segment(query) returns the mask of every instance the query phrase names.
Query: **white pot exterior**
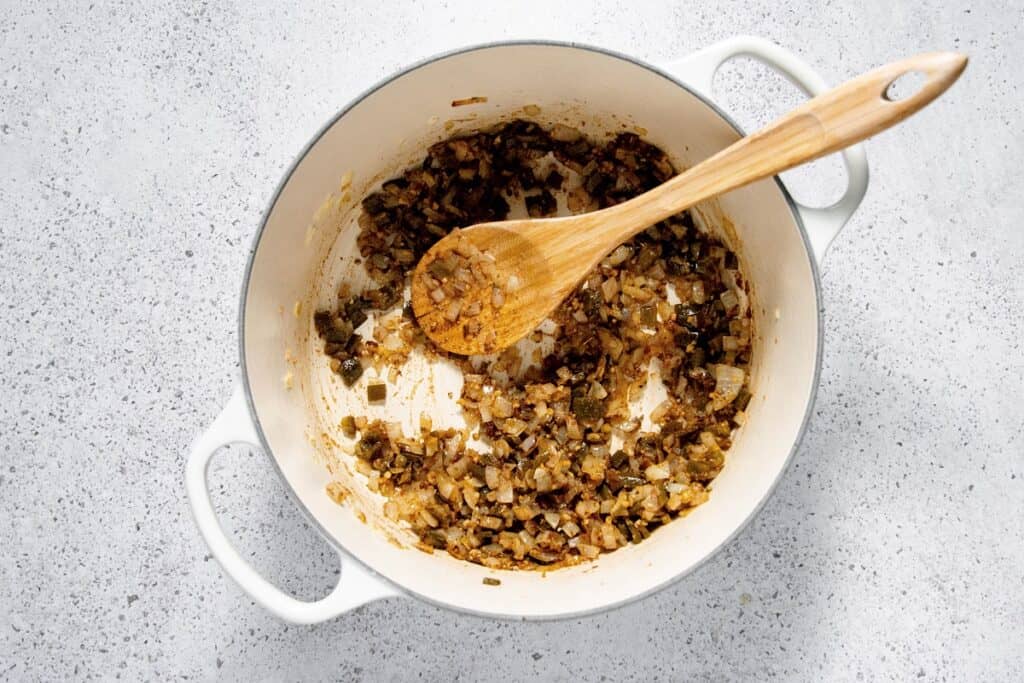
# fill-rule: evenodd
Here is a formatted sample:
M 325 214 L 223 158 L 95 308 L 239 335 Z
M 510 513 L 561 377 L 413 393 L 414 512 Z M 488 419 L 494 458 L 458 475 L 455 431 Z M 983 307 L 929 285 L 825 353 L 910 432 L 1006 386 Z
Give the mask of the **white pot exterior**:
M 652 592 L 689 572 L 734 536 L 765 502 L 794 452 L 814 400 L 821 349 L 821 331 L 815 259 L 862 197 L 867 174 L 860 149 L 847 157 L 853 183 L 842 206 L 804 215 L 819 233 L 809 240 L 801 224 L 801 211 L 776 180 L 765 180 L 722 197 L 717 204 L 736 232 L 725 236 L 738 251 L 753 291 L 755 342 L 751 404 L 708 502 L 654 533 L 651 538 L 582 565 L 548 572 L 494 571 L 438 553 L 430 555 L 411 547 L 399 547 L 372 525 L 359 520 L 352 506 L 338 506 L 324 493 L 329 476 L 318 450 L 315 400 L 297 386 L 289 390 L 281 378 L 296 371 L 283 352 L 308 347 L 309 308 L 298 319 L 291 314 L 295 301 L 308 302 L 331 239 L 318 232 L 306 237 L 307 225 L 337 188 L 343 171 L 353 171 L 353 197 L 407 163 L 421 159 L 425 145 L 452 134 L 443 127 L 444 120 L 475 114 L 477 118 L 459 125 L 464 128 L 508 118 L 526 104 L 539 105 L 542 119 L 589 122 L 586 131 L 610 129 L 622 123 L 646 128 L 645 138 L 665 150 L 679 167 L 691 166 L 740 138 L 739 131 L 706 100 L 661 71 L 622 56 L 579 46 L 531 43 L 484 46 L 444 56 L 411 68 L 364 95 L 334 120 L 298 160 L 269 209 L 253 253 L 243 295 L 242 326 L 243 388 L 214 430 L 198 442 L 189 466 L 188 485 L 200 527 L 224 568 L 265 606 L 289 620 L 315 622 L 373 598 L 405 592 L 439 605 L 483 615 L 512 618 L 557 618 L 602 610 Z M 230 547 L 207 506 L 203 471 L 215 445 L 231 439 L 262 443 L 297 500 L 326 537 L 342 550 L 342 575 L 337 590 L 325 601 L 304 604 L 282 595 L 251 571 Z M 789 74 L 811 91 L 822 87 L 815 74 L 780 49 L 751 38 L 717 46 L 675 66 L 703 90 L 715 68 L 727 57 L 757 52 L 811 74 Z M 451 100 L 486 95 L 487 103 L 452 109 Z M 501 586 L 484 585 L 483 577 L 500 577 Z M 331 252 L 350 248 L 351 238 Z

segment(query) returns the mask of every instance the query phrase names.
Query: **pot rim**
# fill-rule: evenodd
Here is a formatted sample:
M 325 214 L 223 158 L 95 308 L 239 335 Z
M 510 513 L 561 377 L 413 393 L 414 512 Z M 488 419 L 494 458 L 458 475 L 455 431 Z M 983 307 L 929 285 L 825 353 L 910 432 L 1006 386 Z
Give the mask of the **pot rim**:
M 297 168 L 326 133 L 351 110 L 368 97 L 398 79 L 430 64 L 458 55 L 501 47 L 518 46 L 558 47 L 587 51 L 616 58 L 646 69 L 678 86 L 699 99 L 742 136 L 747 135 L 737 122 L 706 96 L 663 69 L 645 61 L 618 51 L 572 41 L 526 39 L 488 42 L 456 48 L 424 58 L 380 80 L 353 98 L 321 127 L 293 160 L 279 182 L 261 217 L 259 227 L 253 238 L 242 282 L 238 322 L 238 333 L 241 379 L 244 396 L 259 443 L 290 497 L 316 531 L 343 556 L 344 560 L 355 562 L 366 571 L 411 596 L 428 604 L 471 616 L 514 621 L 551 621 L 597 615 L 639 601 L 665 589 L 700 569 L 740 535 L 774 495 L 782 479 L 789 470 L 806 433 L 818 392 L 822 362 L 824 328 L 819 267 L 796 202 L 777 175 L 772 178 L 788 204 L 802 241 L 811 269 L 816 307 L 817 335 L 813 380 L 800 426 L 786 459 L 768 490 L 752 511 L 722 542 L 695 564 L 657 585 L 628 598 L 594 608 L 549 615 L 511 615 L 467 608 L 431 598 L 408 588 L 379 573 L 350 551 L 324 527 L 300 499 L 275 458 L 260 423 L 250 385 L 245 356 L 245 332 L 246 302 L 256 254 L 269 218 L 281 194 Z M 341 566 L 339 580 L 344 580 L 344 566 Z

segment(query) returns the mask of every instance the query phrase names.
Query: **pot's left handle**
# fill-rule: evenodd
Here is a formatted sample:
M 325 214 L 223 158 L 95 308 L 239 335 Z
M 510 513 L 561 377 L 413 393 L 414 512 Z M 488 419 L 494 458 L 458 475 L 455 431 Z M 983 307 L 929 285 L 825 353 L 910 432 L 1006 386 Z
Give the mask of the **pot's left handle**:
M 661 67 L 711 100 L 714 76 L 727 61 L 739 57 L 750 57 L 775 70 L 812 98 L 830 89 L 823 77 L 807 63 L 785 48 L 762 38 L 751 36 L 736 36 L 711 45 L 689 56 Z M 863 143 L 848 147 L 841 152 L 848 175 L 847 187 L 842 197 L 833 205 L 819 208 L 796 203 L 809 238 L 816 260 L 820 264 L 829 245 L 856 210 L 865 195 L 869 179 L 869 170 Z
M 209 494 L 207 479 L 208 466 L 214 453 L 222 446 L 240 442 L 258 447 L 259 442 L 241 386 L 237 384 L 228 403 L 210 426 L 193 443 L 186 467 L 186 486 L 195 520 L 212 554 L 227 574 L 257 603 L 283 620 L 298 624 L 313 624 L 331 619 L 367 602 L 390 596 L 400 596 L 400 592 L 340 552 L 341 573 L 338 583 L 328 596 L 320 600 L 309 602 L 298 600 L 285 593 L 258 574 L 235 549 L 219 524 Z

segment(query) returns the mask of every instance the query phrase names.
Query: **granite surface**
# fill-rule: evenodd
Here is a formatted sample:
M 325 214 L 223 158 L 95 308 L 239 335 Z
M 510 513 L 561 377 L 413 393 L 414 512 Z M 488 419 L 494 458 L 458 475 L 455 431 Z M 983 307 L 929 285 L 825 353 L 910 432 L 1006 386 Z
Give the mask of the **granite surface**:
M 625 679 L 946 680 L 1024 680 L 1024 350 L 1024 268 L 1022 11 L 1018 2 L 783 1 L 779 2 L 605 3 L 349 2 L 106 3 L 4 2 L 0 12 L 0 424 L 0 680 L 126 679 L 333 680 Z M 777 493 L 745 532 L 693 575 L 653 597 L 602 616 L 554 623 L 506 623 L 461 616 L 410 600 L 379 601 L 317 628 L 286 626 L 253 604 L 210 559 L 190 516 L 181 478 L 187 445 L 227 399 L 237 372 L 236 304 L 244 263 L 261 213 L 282 173 L 313 132 L 354 94 L 412 61 L 453 47 L 495 39 L 536 37 L 593 43 L 658 62 L 736 33 L 760 34 L 795 50 L 834 82 L 917 50 L 958 48 L 972 57 L 966 75 L 940 103 L 867 144 L 873 179 L 866 199 L 829 254 L 823 278 L 826 345 L 819 397 L 806 438 Z M 302 598 L 326 594 L 338 571 L 332 549 L 304 523 L 261 453 L 237 448 L 217 460 L 212 473 L 215 504 L 240 549 L 267 577 Z M 790 85 L 748 62 L 736 62 L 720 75 L 717 98 L 750 127 L 800 100 Z M 799 198 L 822 202 L 839 193 L 843 178 L 834 159 L 786 177 Z

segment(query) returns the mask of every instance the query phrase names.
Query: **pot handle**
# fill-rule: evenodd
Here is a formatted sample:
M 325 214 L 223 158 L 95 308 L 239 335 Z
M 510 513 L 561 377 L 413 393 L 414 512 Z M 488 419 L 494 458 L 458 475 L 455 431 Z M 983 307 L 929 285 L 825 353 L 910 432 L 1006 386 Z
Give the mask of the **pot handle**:
M 749 57 L 755 59 L 777 71 L 811 98 L 830 89 L 824 79 L 811 66 L 788 50 L 767 40 L 751 36 L 737 36 L 714 44 L 680 60 L 662 65 L 664 69 L 711 100 L 714 76 L 725 62 L 738 57 Z M 796 202 L 800 216 L 808 235 L 815 258 L 820 265 L 831 242 L 859 206 L 866 192 L 869 178 L 869 171 L 863 144 L 858 144 L 841 151 L 848 176 L 848 185 L 841 199 L 831 206 L 816 208 Z
M 237 383 L 229 401 L 210 426 L 193 442 L 185 470 L 186 486 L 195 520 L 212 554 L 226 573 L 257 603 L 283 620 L 298 624 L 311 624 L 329 620 L 358 606 L 380 598 L 402 595 L 399 591 L 346 556 L 339 550 L 341 573 L 338 583 L 327 597 L 311 602 L 298 600 L 285 593 L 258 574 L 235 549 L 221 527 L 209 496 L 207 470 L 214 453 L 222 446 L 240 442 L 258 447 L 259 441 L 240 383 Z

